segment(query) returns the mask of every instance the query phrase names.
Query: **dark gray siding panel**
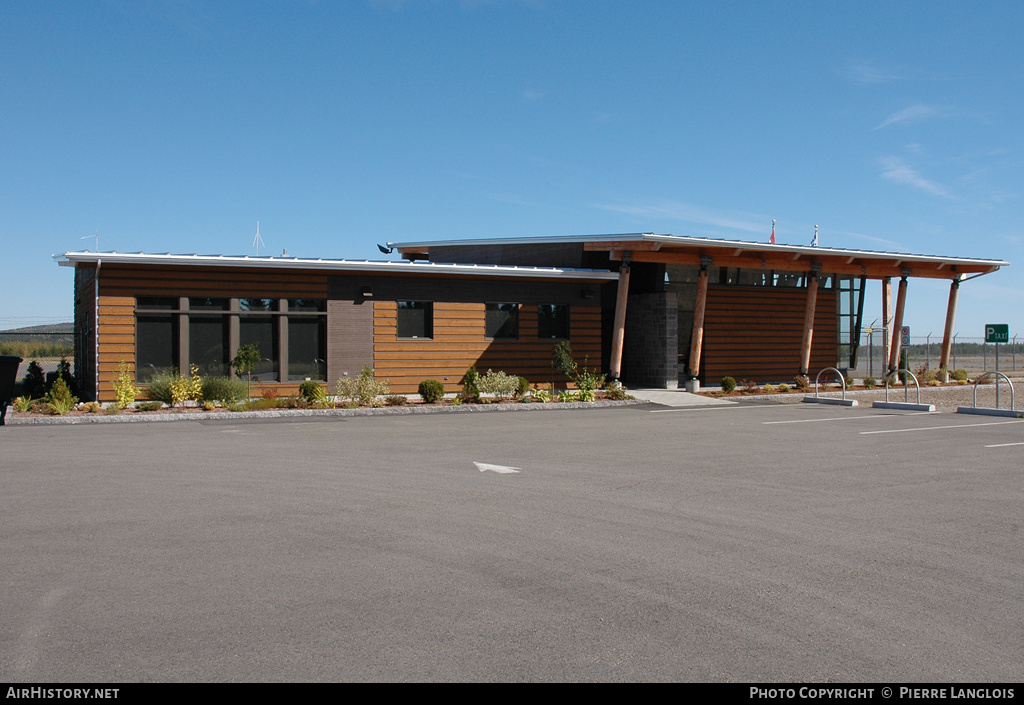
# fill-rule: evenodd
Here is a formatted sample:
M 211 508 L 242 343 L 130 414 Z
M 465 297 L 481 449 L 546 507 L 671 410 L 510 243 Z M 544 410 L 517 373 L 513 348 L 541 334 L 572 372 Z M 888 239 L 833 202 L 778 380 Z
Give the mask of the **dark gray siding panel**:
M 327 363 L 329 389 L 333 390 L 337 380 L 346 373 L 350 376 L 357 376 L 364 365 L 373 365 L 373 305 L 371 301 L 359 302 L 330 298 L 327 303 Z
M 462 263 L 495 264 L 517 266 L 561 267 L 579 268 L 583 266 L 583 243 L 553 243 L 551 244 L 432 246 L 429 251 L 430 261 L 445 263 Z
M 600 299 L 600 283 L 545 281 L 517 281 L 498 278 L 480 279 L 429 277 L 399 277 L 352 275 L 331 277 L 329 281 L 329 299 L 334 300 L 362 301 L 362 287 L 369 287 L 372 294 L 372 300 L 395 301 L 409 300 L 440 301 L 459 303 L 516 302 L 523 304 L 558 303 L 595 305 Z M 592 298 L 587 298 L 583 292 L 589 292 Z

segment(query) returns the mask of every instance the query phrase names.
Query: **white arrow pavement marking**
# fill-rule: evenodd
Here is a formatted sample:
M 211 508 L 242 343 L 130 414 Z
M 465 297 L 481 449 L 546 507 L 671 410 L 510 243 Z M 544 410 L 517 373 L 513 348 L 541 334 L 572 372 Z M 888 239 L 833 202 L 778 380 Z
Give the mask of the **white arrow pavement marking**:
M 491 471 L 504 474 L 509 473 L 517 473 L 522 469 L 520 468 L 483 463 L 474 461 L 474 465 L 482 472 Z

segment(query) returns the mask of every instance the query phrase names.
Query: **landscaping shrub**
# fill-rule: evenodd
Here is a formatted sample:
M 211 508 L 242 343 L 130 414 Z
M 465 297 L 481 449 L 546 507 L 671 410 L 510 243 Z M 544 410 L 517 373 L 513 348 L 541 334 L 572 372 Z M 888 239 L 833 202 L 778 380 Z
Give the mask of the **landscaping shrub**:
M 17 412 L 27 412 L 32 404 L 32 400 L 30 398 L 23 396 L 18 396 L 10 402 Z
M 491 394 L 499 400 L 505 399 L 514 396 L 517 392 L 519 385 L 518 377 L 508 375 L 502 371 L 493 371 L 489 369 L 485 375 L 479 377 L 477 384 L 478 390 L 482 393 Z
M 478 401 L 480 392 L 478 385 L 480 375 L 474 366 L 470 366 L 464 376 L 462 382 L 463 389 L 461 395 L 462 402 L 472 403 Z
M 785 383 L 781 383 L 778 387 L 778 391 L 781 393 L 790 393 L 791 389 L 789 385 Z
M 153 401 L 148 401 L 138 404 L 136 408 L 140 411 L 148 412 L 151 411 L 156 411 L 162 409 L 164 405 L 164 402 L 155 400 Z
M 34 360 L 28 366 L 27 373 L 22 382 L 22 392 L 24 396 L 30 399 L 36 399 L 41 398 L 45 395 L 46 391 L 45 387 L 46 381 L 44 372 L 38 361 Z
M 551 393 L 546 390 L 537 388 L 532 391 L 531 396 L 534 402 L 546 403 L 551 401 Z
M 72 395 L 70 389 L 62 376 L 58 376 L 55 380 L 48 395 L 48 405 L 51 412 L 58 415 L 62 415 L 72 410 L 78 402 L 78 399 Z
M 568 341 L 561 341 L 554 348 L 552 354 L 552 365 L 563 374 L 571 379 L 580 393 L 579 398 L 584 401 L 594 401 L 594 391 L 604 385 L 606 374 L 599 374 L 596 368 L 592 370 L 588 369 L 589 358 L 585 357 L 582 367 L 577 364 L 572 356 L 571 346 Z
M 767 394 L 773 394 L 776 390 L 775 386 L 769 383 L 767 383 L 762 387 L 762 391 Z
M 432 379 L 426 379 L 421 382 L 418 387 L 418 392 L 424 402 L 432 404 L 436 403 L 443 399 L 445 392 L 443 382 Z
M 794 381 L 795 385 L 801 392 L 805 393 L 809 391 L 810 387 L 810 382 L 808 377 L 804 375 L 798 375 Z
M 206 376 L 201 379 L 201 398 L 210 401 L 217 401 L 227 404 L 241 401 L 246 398 L 248 391 L 246 382 L 240 379 L 223 376 Z
M 326 393 L 322 386 L 316 381 L 308 380 L 301 383 L 299 389 L 299 394 L 304 400 L 310 404 L 323 404 L 326 400 Z
M 605 390 L 606 397 L 610 400 L 618 401 L 619 400 L 626 400 L 633 399 L 633 397 L 627 393 L 627 388 L 620 383 L 612 383 Z
M 750 394 L 754 393 L 758 391 L 758 387 L 757 383 L 753 380 L 749 379 L 745 379 L 741 381 L 743 389 L 743 394 Z
M 338 380 L 336 388 L 336 393 L 338 397 L 360 406 L 376 406 L 381 405 L 377 398 L 389 395 L 388 381 L 384 380 L 379 381 L 374 378 L 373 371 L 369 365 L 365 365 L 357 378 L 345 377 Z
M 530 390 L 530 383 L 528 379 L 522 376 L 517 376 L 518 384 L 518 388 L 515 396 L 520 399 L 524 398 Z
M 146 392 L 146 396 L 148 400 L 161 402 L 170 405 L 173 401 L 173 397 L 171 389 L 171 382 L 176 375 L 172 373 L 161 373 L 150 378 Z
M 872 377 L 868 376 L 863 378 L 863 382 L 864 386 L 868 389 L 874 389 L 877 385 L 877 381 Z
M 408 404 L 408 399 L 403 395 L 389 395 L 385 397 L 384 402 L 386 406 L 403 406 Z
M 115 393 L 116 402 L 118 409 L 123 409 L 134 403 L 140 392 L 139 388 L 135 383 L 132 375 L 127 364 L 124 360 L 120 360 L 119 365 L 119 374 L 113 385 Z
M 175 375 L 170 381 L 170 388 L 172 400 L 172 406 L 179 403 L 189 400 L 198 401 L 202 400 L 202 380 L 198 373 L 198 367 L 195 365 L 190 365 L 190 376 Z
M 964 383 L 968 381 L 968 375 L 966 370 L 962 368 L 957 368 L 952 372 L 951 377 L 954 380 L 958 382 L 964 382 Z
M 722 378 L 721 383 L 722 390 L 727 393 L 734 391 L 737 385 L 736 381 L 732 376 L 726 376 Z

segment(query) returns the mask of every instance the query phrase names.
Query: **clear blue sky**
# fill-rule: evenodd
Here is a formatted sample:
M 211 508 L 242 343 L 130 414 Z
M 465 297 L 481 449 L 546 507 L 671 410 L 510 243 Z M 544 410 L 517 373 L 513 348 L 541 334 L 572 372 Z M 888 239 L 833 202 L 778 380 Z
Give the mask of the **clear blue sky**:
M 766 241 L 774 217 L 779 243 L 808 244 L 818 223 L 823 246 L 1004 259 L 1014 265 L 962 286 L 957 329 L 964 335 L 981 335 L 983 322 L 1009 322 L 1012 335 L 1024 333 L 1024 2 L 618 2 L 389 0 L 336 2 L 178 1 L 172 2 L 7 0 L 0 5 L 0 239 L 6 252 L 0 328 L 72 319 L 72 270 L 55 266 L 50 254 L 95 247 L 97 233 L 101 250 L 250 255 L 257 220 L 269 254 L 380 259 L 375 242 L 642 232 Z M 942 333 L 948 283 L 911 280 L 907 316 L 915 334 Z M 872 288 L 866 323 L 879 314 L 877 284 Z

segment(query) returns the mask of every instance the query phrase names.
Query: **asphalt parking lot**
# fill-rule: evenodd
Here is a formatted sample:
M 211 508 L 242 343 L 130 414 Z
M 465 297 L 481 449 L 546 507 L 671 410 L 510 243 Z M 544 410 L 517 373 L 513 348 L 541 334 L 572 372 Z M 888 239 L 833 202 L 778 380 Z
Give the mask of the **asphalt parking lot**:
M 0 679 L 11 681 L 578 681 L 1020 681 L 1024 672 L 1024 420 L 835 407 L 746 403 L 702 408 L 630 407 L 577 411 L 344 418 L 314 418 L 0 428 L 0 568 L 5 586 L 0 608 Z

